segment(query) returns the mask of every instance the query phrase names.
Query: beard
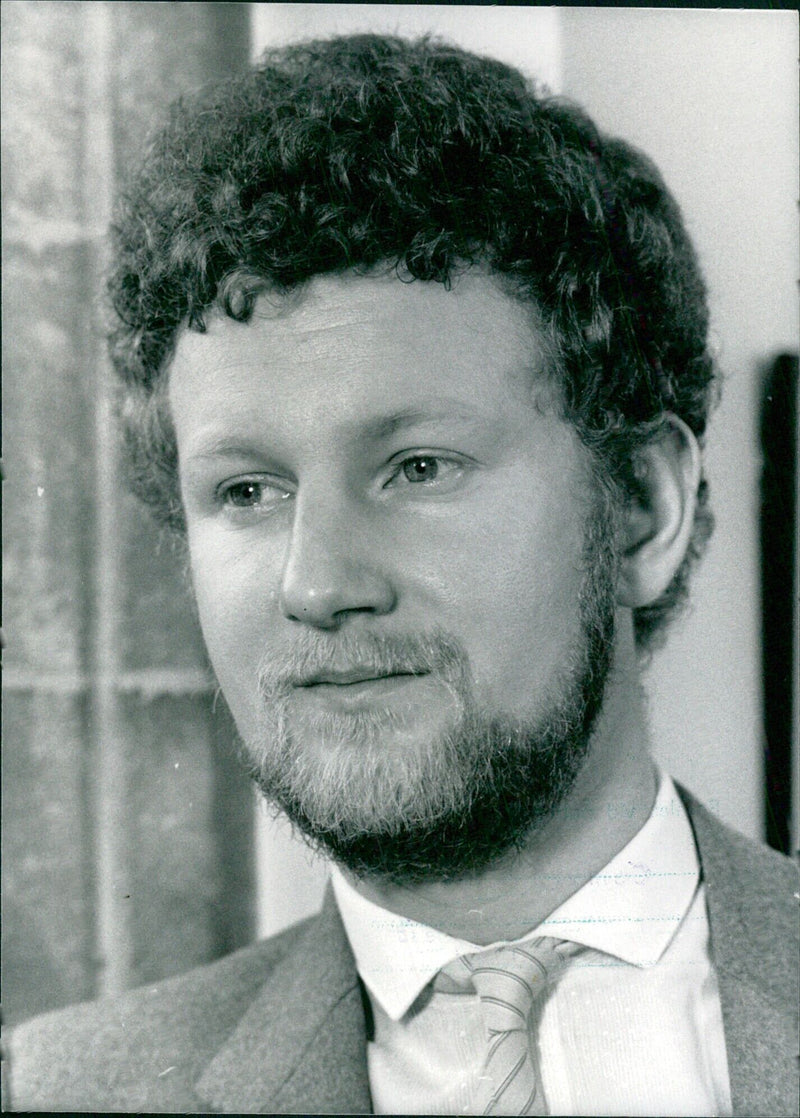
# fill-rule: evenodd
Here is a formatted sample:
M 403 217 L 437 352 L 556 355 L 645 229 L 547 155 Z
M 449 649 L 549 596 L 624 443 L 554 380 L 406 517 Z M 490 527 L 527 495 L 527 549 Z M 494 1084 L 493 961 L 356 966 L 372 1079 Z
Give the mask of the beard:
M 555 675 L 555 682 L 539 713 L 527 722 L 480 706 L 475 701 L 467 653 L 451 634 L 438 630 L 416 635 L 305 631 L 289 657 L 265 656 L 259 672 L 263 716 L 256 736 L 244 744 L 244 766 L 266 800 L 285 814 L 309 844 L 365 880 L 402 885 L 467 878 L 520 848 L 553 817 L 573 787 L 587 757 L 611 666 L 614 632 L 616 557 L 608 508 L 589 517 L 584 548 L 584 580 L 580 595 L 578 637 Z M 445 727 L 407 749 L 387 745 L 392 736 L 402 735 L 405 716 L 384 709 L 351 712 L 319 711 L 300 734 L 292 723 L 291 702 L 296 682 L 333 668 L 368 665 L 375 676 L 403 673 L 429 676 L 446 687 L 454 710 Z

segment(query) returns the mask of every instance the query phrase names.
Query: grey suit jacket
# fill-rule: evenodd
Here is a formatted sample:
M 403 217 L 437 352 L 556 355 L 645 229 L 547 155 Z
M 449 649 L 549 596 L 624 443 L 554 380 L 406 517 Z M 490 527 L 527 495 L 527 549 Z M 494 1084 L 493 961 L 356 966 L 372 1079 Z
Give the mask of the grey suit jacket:
M 366 1062 L 367 1014 L 352 955 L 330 893 L 321 914 L 267 941 L 184 975 L 119 997 L 51 1013 L 20 1026 L 11 1036 L 6 1108 L 20 1110 L 311 1113 L 370 1113 L 371 1105 Z M 713 956 L 719 983 L 735 1115 L 790 1115 L 798 1113 L 798 876 L 792 862 L 731 832 L 683 792 L 695 831 L 707 889 Z

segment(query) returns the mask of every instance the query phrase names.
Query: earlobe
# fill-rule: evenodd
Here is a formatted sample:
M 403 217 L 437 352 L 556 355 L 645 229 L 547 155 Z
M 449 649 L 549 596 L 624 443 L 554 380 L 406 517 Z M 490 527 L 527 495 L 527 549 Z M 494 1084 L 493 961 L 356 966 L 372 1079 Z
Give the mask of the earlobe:
M 650 604 L 658 599 L 671 582 L 686 553 L 692 530 L 701 471 L 701 452 L 695 435 L 681 419 L 669 414 L 667 428 L 637 451 L 635 465 L 638 488 L 625 513 L 617 600 L 621 605 L 636 608 Z

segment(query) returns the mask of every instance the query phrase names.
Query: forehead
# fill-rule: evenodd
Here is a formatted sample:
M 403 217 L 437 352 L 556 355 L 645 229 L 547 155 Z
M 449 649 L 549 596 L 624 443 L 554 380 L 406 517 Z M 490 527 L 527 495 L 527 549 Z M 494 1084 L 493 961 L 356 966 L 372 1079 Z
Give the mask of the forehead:
M 170 402 L 177 425 L 186 411 L 199 421 L 205 411 L 210 421 L 222 393 L 228 407 L 240 398 L 243 422 L 256 397 L 272 421 L 302 422 L 316 414 L 330 424 L 363 421 L 392 423 L 392 415 L 446 409 L 480 413 L 505 398 L 524 396 L 530 402 L 533 389 L 547 385 L 548 351 L 535 308 L 509 296 L 492 276 L 474 270 L 456 278 L 451 287 L 424 281 L 403 282 L 394 274 L 362 276 L 346 275 L 320 276 L 290 295 L 261 295 L 250 323 L 243 324 L 214 313 L 204 334 L 184 330 L 178 342 L 170 371 Z

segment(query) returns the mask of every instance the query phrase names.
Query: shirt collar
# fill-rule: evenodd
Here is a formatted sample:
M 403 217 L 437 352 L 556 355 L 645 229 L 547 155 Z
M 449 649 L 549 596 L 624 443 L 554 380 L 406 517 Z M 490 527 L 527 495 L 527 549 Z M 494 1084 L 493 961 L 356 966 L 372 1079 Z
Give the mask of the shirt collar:
M 521 939 L 542 935 L 568 940 L 603 952 L 642 968 L 657 963 L 686 915 L 699 881 L 699 864 L 691 826 L 671 778 L 661 772 L 656 802 L 648 819 L 628 844 L 595 876 Z M 360 976 L 374 998 L 392 1019 L 399 1020 L 433 976 L 458 956 L 488 949 L 453 937 L 385 909 L 363 897 L 334 866 L 331 882 Z

